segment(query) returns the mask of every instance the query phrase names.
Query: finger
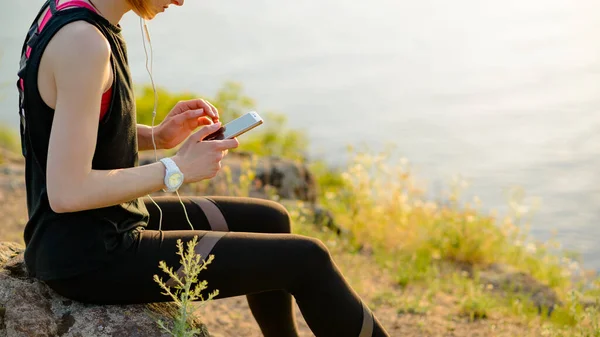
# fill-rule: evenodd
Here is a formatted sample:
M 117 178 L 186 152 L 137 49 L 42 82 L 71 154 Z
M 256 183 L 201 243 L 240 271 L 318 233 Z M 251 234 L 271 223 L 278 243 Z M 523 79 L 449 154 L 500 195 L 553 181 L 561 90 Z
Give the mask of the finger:
M 207 101 L 204 102 L 211 108 L 211 109 L 213 113 L 214 114 L 213 119 L 215 122 L 219 120 L 220 117 L 219 114 L 218 110 L 214 105 Z
M 221 127 L 221 123 L 213 123 L 215 124 L 208 125 L 203 127 L 195 133 L 194 133 L 192 137 L 198 142 L 203 140 L 205 138 L 212 133 L 217 131 Z
M 204 126 L 214 124 L 213 120 L 205 116 L 204 116 L 198 119 L 198 126 Z
M 176 111 L 175 114 L 179 114 L 191 110 L 204 109 L 207 115 L 214 119 L 217 116 L 213 110 L 214 107 L 205 100 L 203 99 L 192 99 L 194 100 L 181 101 L 177 103 L 174 109 Z
M 206 126 L 214 124 L 211 118 L 210 118 L 206 116 L 201 116 L 203 117 L 188 119 L 190 120 L 184 120 L 183 122 L 190 130 L 194 130 L 198 127 Z
M 228 139 L 215 141 L 217 149 L 223 151 L 236 148 L 240 145 L 236 138 L 232 138 L 234 139 Z
M 185 122 L 189 120 L 197 119 L 202 116 L 205 115 L 204 110 L 205 109 L 196 109 L 192 110 L 189 110 L 183 113 L 178 114 L 176 118 L 178 118 L 180 122 Z

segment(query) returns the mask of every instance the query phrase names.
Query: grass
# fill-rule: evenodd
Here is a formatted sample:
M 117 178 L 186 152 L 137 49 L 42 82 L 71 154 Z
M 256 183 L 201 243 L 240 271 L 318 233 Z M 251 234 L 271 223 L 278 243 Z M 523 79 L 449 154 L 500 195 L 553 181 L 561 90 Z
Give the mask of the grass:
M 472 276 L 494 264 L 507 265 L 531 277 L 539 284 L 552 290 L 564 304 L 556 308 L 550 317 L 546 316 L 540 324 L 547 324 L 546 329 L 575 329 L 597 333 L 598 313 L 584 308 L 579 298 L 568 297 L 572 292 L 590 281 L 576 283 L 574 276 L 582 280 L 585 273 L 578 261 L 573 259 L 571 253 L 558 251 L 556 242 L 535 242 L 529 238 L 527 212 L 531 205 L 524 204 L 525 197 L 522 191 L 516 189 L 510 202 L 513 214 L 501 217 L 493 213 L 487 214 L 480 209 L 481 201 L 476 198 L 469 202 L 460 202 L 463 182 L 457 180 L 448 190 L 443 202 L 427 200 L 423 189 L 418 186 L 408 164 L 405 159 L 390 165 L 390 154 L 355 153 L 348 167 L 336 177 L 327 177 L 331 182 L 321 180 L 321 193 L 320 202 L 333 212 L 337 221 L 353 234 L 352 244 L 357 249 L 366 245 L 370 247 L 380 265 L 393 271 L 400 286 L 419 285 L 426 289 L 433 287 L 444 288 L 462 298 L 458 314 L 471 320 L 484 319 L 492 313 L 515 315 L 532 320 L 539 318 L 540 310 L 533 302 L 531 296 L 507 289 L 498 292 L 479 282 Z M 587 295 L 598 298 L 598 283 L 586 291 Z M 409 311 L 418 311 L 419 304 L 406 305 Z M 470 269 L 471 273 L 459 272 Z
M 329 230 L 311 224 L 308 207 L 301 202 L 287 205 L 295 224 L 302 224 L 298 233 L 320 238 L 330 247 L 337 247 L 353 252 L 369 249 L 380 267 L 391 271 L 398 285 L 408 290 L 399 298 L 389 298 L 389 294 L 381 293 L 374 302 L 392 303 L 400 314 L 427 315 L 438 294 L 448 294 L 460 299 L 453 316 L 471 321 L 484 320 L 492 316 L 516 317 L 543 329 L 548 336 L 598 336 L 599 317 L 596 309 L 584 306 L 581 296 L 572 296 L 574 290 L 581 289 L 584 283 L 574 282 L 574 274 L 584 274 L 583 270 L 571 253 L 560 253 L 555 242 L 535 242 L 529 238 L 523 192 L 515 191 L 511 201 L 514 212 L 511 216 L 500 217 L 493 213 L 485 214 L 478 199 L 465 203 L 460 202 L 463 182 L 458 181 L 451 186 L 443 202 L 427 200 L 424 191 L 418 186 L 407 162 L 403 161 L 395 165 L 389 165 L 389 154 L 372 155 L 365 153 L 356 153 L 347 168 L 339 171 L 328 170 L 322 163 L 315 163 L 321 205 L 332 211 L 338 225 L 344 227 L 351 235 L 342 240 Z M 531 294 L 513 288 L 496 289 L 490 284 L 483 284 L 478 277 L 479 271 L 495 264 L 507 265 L 526 275 L 530 275 L 536 283 L 552 290 L 563 304 L 557 306 L 549 316 L 548 309 L 535 304 Z M 226 169 L 226 193 L 237 195 L 248 195 L 254 176 L 255 163 L 247 163 L 239 180 L 235 181 Z M 587 283 L 586 295 L 597 298 L 600 291 L 597 283 Z
M 0 150 L 3 149 L 16 153 L 20 152 L 20 145 L 19 136 L 17 132 L 6 126 L 0 125 Z M 0 164 L 4 163 L 5 159 L 1 150 L 0 153 Z

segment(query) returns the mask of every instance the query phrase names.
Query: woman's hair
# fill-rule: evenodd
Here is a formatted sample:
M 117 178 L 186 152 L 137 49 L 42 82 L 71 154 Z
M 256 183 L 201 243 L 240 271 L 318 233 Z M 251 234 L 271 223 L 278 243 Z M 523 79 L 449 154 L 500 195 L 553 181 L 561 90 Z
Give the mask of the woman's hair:
M 149 5 L 151 1 L 152 0 L 126 0 L 130 5 L 135 13 L 139 16 L 145 19 L 151 19 L 154 15 L 156 13 L 153 13 L 150 6 Z

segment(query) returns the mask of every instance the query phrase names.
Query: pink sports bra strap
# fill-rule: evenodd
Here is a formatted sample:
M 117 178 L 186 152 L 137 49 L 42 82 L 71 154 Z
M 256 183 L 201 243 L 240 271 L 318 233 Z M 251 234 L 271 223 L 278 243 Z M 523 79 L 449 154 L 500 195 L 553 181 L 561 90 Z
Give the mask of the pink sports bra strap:
M 42 20 L 42 21 L 38 27 L 38 33 L 42 31 L 42 30 L 50 19 L 52 15 L 51 10 L 48 10 L 45 14 Z
M 56 8 L 57 10 L 61 10 L 70 7 L 83 7 L 88 9 L 96 13 L 97 13 L 97 10 L 92 6 L 88 3 L 80 0 L 74 0 L 66 2 L 62 4 L 58 5 L 59 0 L 56 0 L 57 7 Z
M 79 0 L 74 0 L 66 2 L 60 5 L 58 5 L 59 0 L 55 0 L 54 5 L 50 7 L 55 7 L 55 11 L 62 10 L 69 7 L 82 7 L 90 10 L 96 13 L 98 13 L 96 9 L 92 6 L 86 2 Z M 50 19 L 52 15 L 52 10 L 48 10 L 44 16 L 38 28 L 38 33 L 41 31 Z

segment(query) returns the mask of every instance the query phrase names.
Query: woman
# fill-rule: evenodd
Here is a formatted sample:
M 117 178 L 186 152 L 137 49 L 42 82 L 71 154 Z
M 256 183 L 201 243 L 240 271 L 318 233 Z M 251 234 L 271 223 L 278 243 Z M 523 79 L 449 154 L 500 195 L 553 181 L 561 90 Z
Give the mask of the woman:
M 130 10 L 148 20 L 172 4 L 182 6 L 185 0 L 48 0 L 30 29 L 23 50 L 18 86 L 20 94 L 21 132 L 26 168 L 29 220 L 24 231 L 26 265 L 31 275 L 45 282 L 59 294 L 83 302 L 102 304 L 126 304 L 169 301 L 152 278 L 161 260 L 177 269 L 180 265 L 176 245 L 178 238 L 186 242 L 198 235 L 197 252 L 203 256 L 215 254 L 215 260 L 201 276 L 208 281 L 208 292 L 218 288 L 220 298 L 246 294 L 252 312 L 265 336 L 297 336 L 292 303 L 293 295 L 315 336 L 388 336 L 383 328 L 344 279 L 324 245 L 316 239 L 291 234 L 289 215 L 280 204 L 251 198 L 187 197 L 183 199 L 194 230 L 190 228 L 178 199 L 172 196 L 156 198 L 164 219 L 159 229 L 159 208 L 143 196 L 167 188 L 164 177 L 173 170 L 182 172 L 185 182 L 194 182 L 214 177 L 227 150 L 238 147 L 237 139 L 204 141 L 204 137 L 220 128 L 218 110 L 209 103 L 200 99 L 178 103 L 159 126 L 154 127 L 154 140 L 150 127 L 136 124 L 134 98 L 124 42 L 117 22 Z M 159 162 L 138 166 L 138 151 L 159 148 L 172 148 L 184 142 L 170 163 Z

